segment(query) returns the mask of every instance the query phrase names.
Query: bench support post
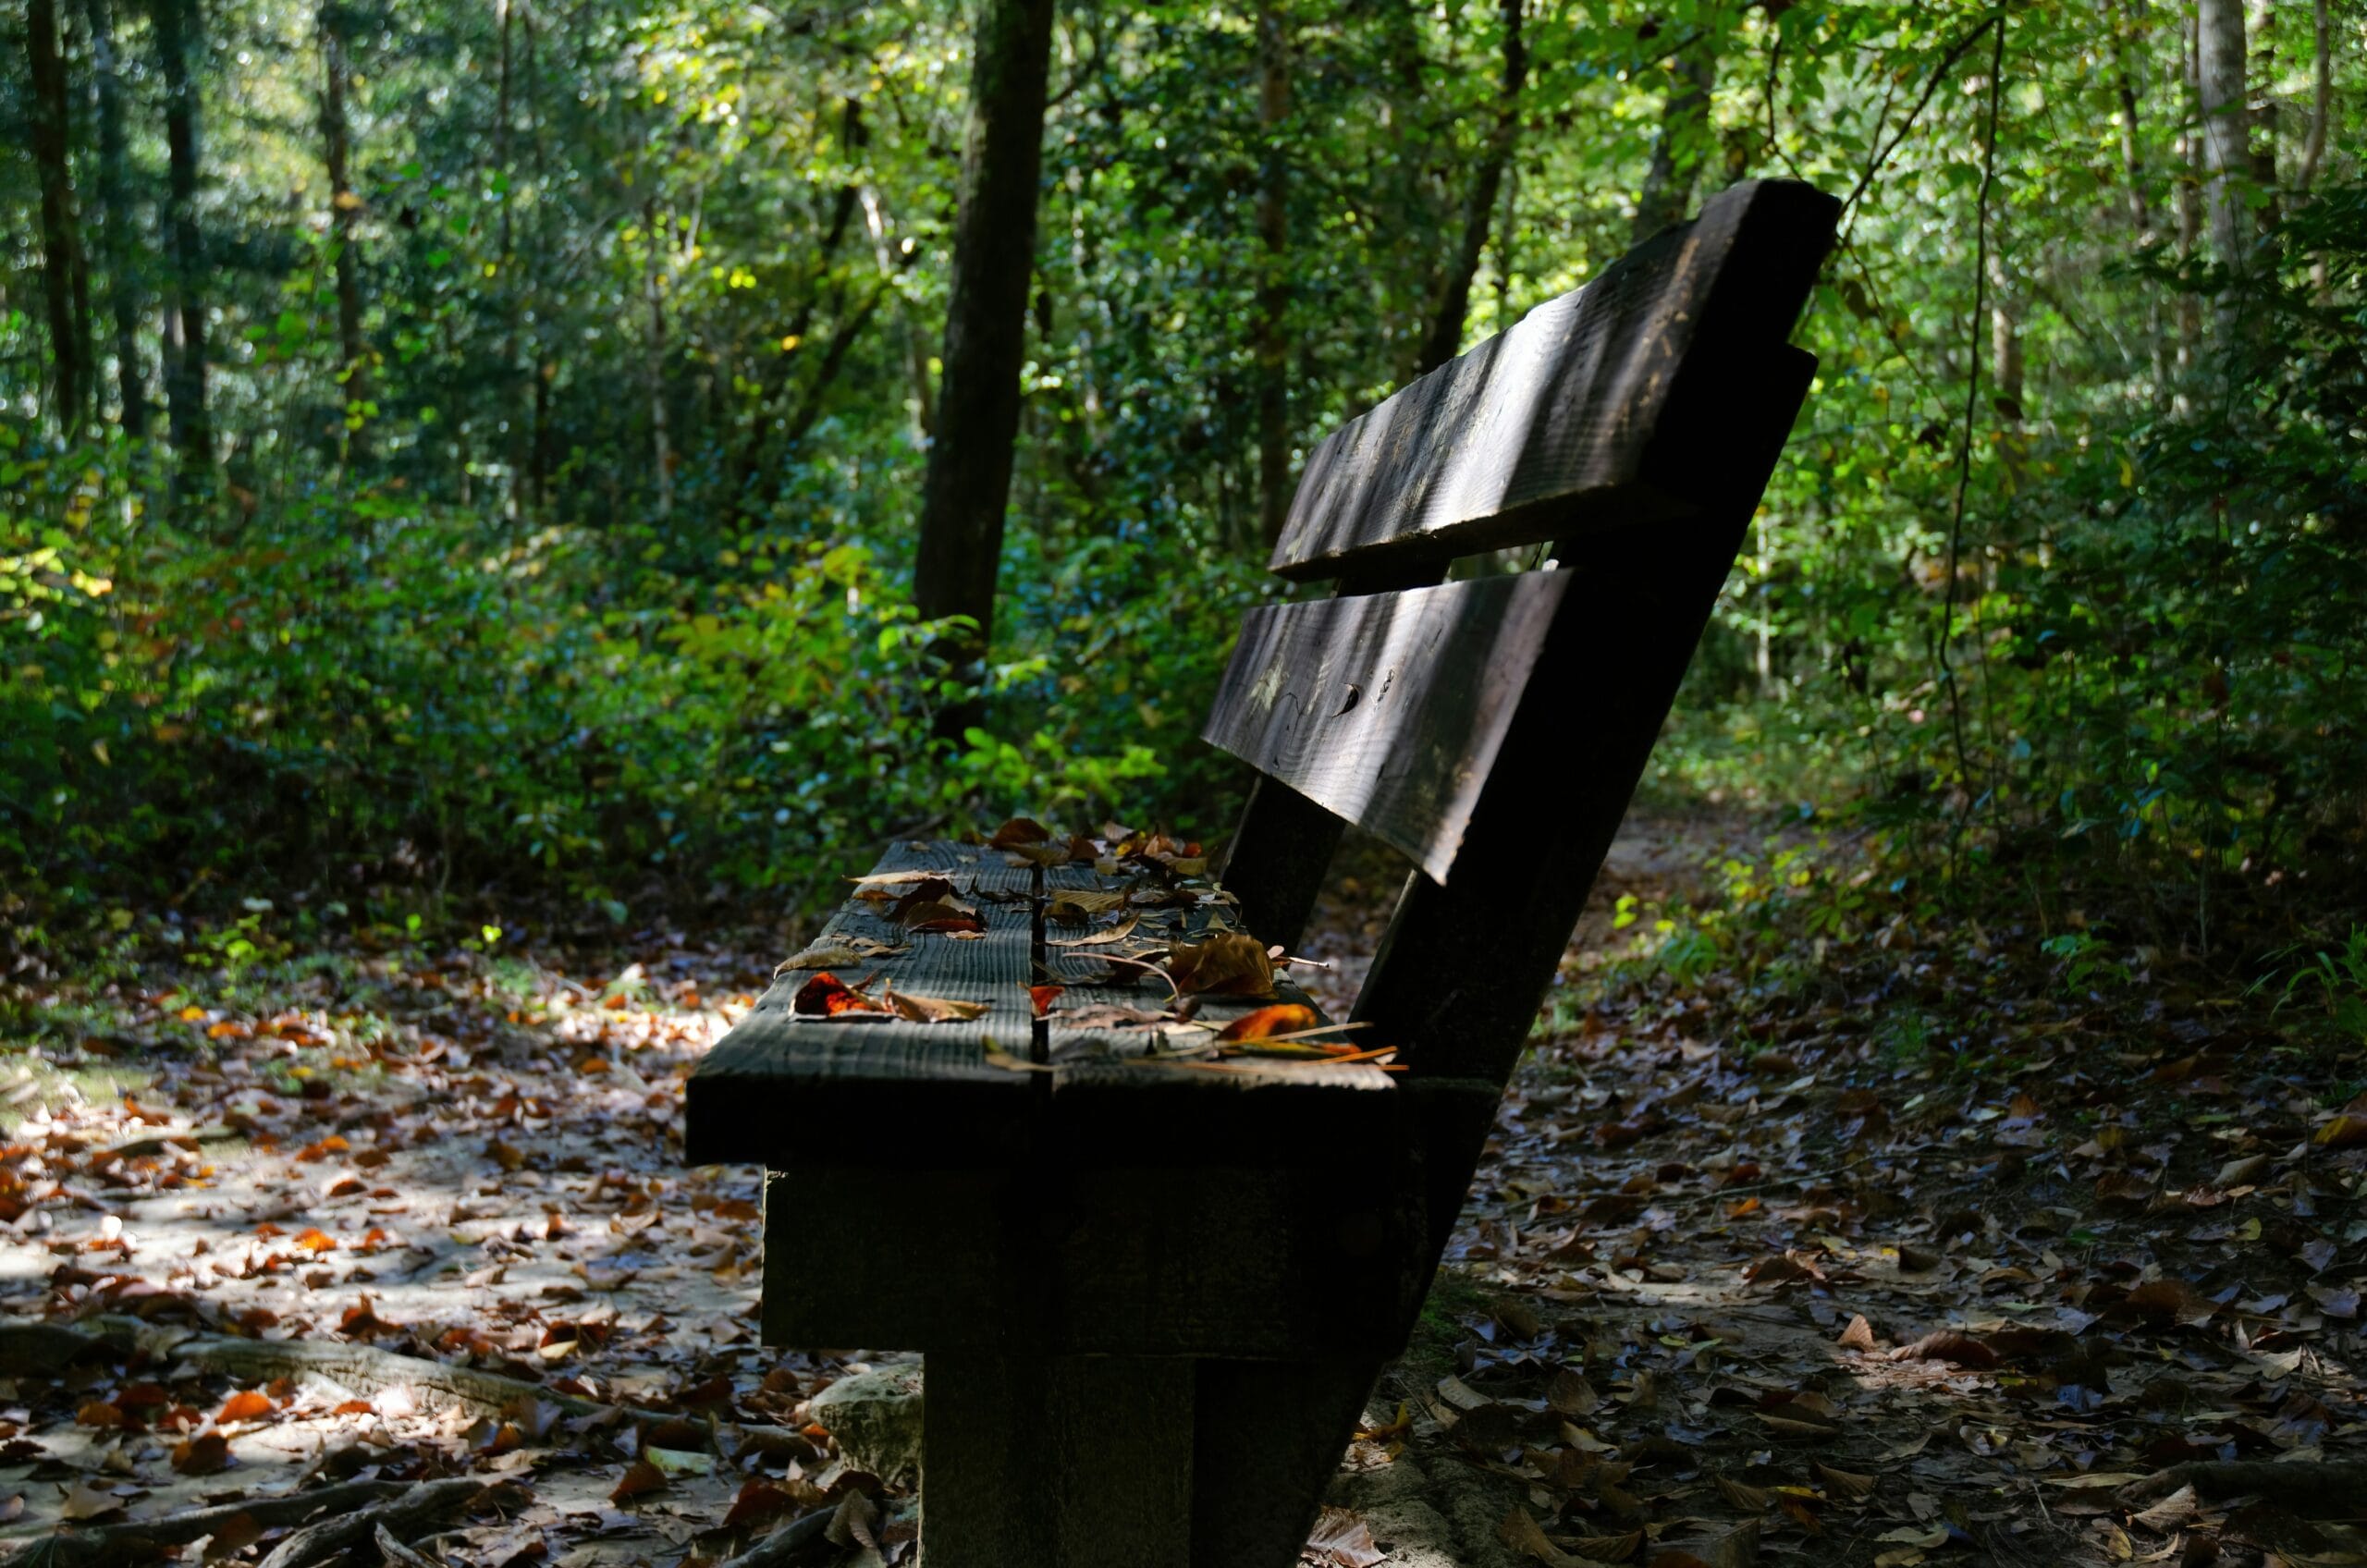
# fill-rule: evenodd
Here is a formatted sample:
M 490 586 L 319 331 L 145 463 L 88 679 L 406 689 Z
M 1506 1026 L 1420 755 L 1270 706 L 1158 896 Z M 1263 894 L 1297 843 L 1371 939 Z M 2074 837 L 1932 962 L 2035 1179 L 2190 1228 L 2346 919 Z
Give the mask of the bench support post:
M 925 1355 L 922 1542 L 925 1568 L 1102 1568 L 1117 1562 L 1148 1568 L 1192 1568 L 1194 1365 L 1190 1360 L 1101 1356 L 1040 1356 L 942 1353 Z

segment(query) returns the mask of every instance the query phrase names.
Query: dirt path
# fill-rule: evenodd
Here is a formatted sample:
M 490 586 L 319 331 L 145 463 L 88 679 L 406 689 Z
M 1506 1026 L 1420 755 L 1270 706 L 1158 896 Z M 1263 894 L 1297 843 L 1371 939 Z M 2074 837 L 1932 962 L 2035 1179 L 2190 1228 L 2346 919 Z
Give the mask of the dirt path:
M 2187 1495 L 2140 1508 L 2116 1497 L 2128 1479 L 2196 1459 L 2338 1460 L 2361 1454 L 2361 1158 L 2328 1097 L 2251 1015 L 2188 997 L 2104 1007 L 1964 950 L 1891 953 L 1772 998 L 1734 977 L 1607 985 L 1596 974 L 1623 893 L 1655 907 L 1741 828 L 1649 822 L 1622 839 L 1574 958 L 1556 1027 L 1525 1063 L 1413 1352 L 1386 1379 L 1339 1486 L 1331 1562 L 1490 1568 L 1527 1561 L 1823 1564 L 2361 1562 L 2361 1496 L 2332 1509 Z M 765 982 L 776 954 L 656 932 L 617 953 L 312 955 L 175 983 L 128 967 L 104 985 L 22 964 L 10 995 L 35 1035 L 0 1057 L 0 1346 L 24 1352 L 35 1324 L 113 1325 L 117 1338 L 62 1365 L 0 1365 L 0 1543 L 267 1501 L 338 1482 L 472 1476 L 509 1485 L 416 1527 L 429 1564 L 661 1564 L 723 1560 L 786 1517 L 830 1517 L 795 1562 L 900 1562 L 911 1557 L 912 1495 L 848 1464 L 807 1402 L 865 1360 L 764 1351 L 756 1342 L 758 1173 L 679 1168 L 681 1081 Z M 208 1359 L 202 1337 L 356 1345 L 521 1380 L 540 1391 L 444 1390 L 360 1358 L 329 1378 Z M 1343 877 L 1326 906 L 1318 986 L 1350 989 L 1379 930 L 1386 875 Z M 273 1553 L 290 1523 L 253 1518 L 178 1548 L 190 1563 Z M 1907 1019 L 1959 1019 L 1981 1056 L 1936 1051 Z

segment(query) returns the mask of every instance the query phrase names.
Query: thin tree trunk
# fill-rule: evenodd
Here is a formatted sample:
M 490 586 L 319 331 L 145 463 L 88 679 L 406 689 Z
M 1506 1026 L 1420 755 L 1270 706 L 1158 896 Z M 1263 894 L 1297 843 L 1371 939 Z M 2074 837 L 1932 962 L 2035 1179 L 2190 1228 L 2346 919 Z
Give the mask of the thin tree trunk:
M 44 297 L 53 353 L 55 406 L 59 429 L 69 440 L 80 435 L 86 417 L 84 398 L 89 386 L 85 310 L 77 309 L 76 281 L 80 266 L 80 245 L 70 167 L 65 64 L 60 50 L 55 0 L 27 0 L 27 39 L 32 96 L 31 137 L 39 182 Z
M 517 407 L 526 374 L 520 359 L 523 306 L 522 279 L 514 265 L 513 51 L 514 0 L 496 0 L 498 43 L 497 104 L 493 131 L 494 165 L 498 183 L 499 231 L 497 269 L 501 292 L 504 325 L 498 350 L 501 420 L 505 436 L 505 511 L 512 521 L 521 515 L 530 431 L 522 410 Z
M 2254 227 L 2243 195 L 2251 172 L 2244 0 L 2197 0 L 2197 69 L 2207 218 L 2212 247 L 2221 264 L 2238 276 L 2250 270 L 2254 249 Z M 2223 346 L 2232 343 L 2238 314 L 2233 289 L 2222 294 L 2215 322 Z
M 2327 126 L 2331 116 L 2333 88 L 2329 0 L 2314 0 L 2314 77 L 2311 124 L 2303 144 L 2293 184 L 2296 195 L 2306 195 L 2313 183 L 2326 143 Z
M 325 0 L 318 12 L 317 28 L 325 69 L 321 114 L 325 162 L 330 188 L 332 226 L 337 238 L 335 274 L 348 463 L 362 461 L 367 456 L 368 411 L 358 407 L 369 398 L 369 369 L 362 328 L 356 222 L 361 202 L 352 189 L 350 175 L 350 137 L 347 105 L 350 77 L 343 19 L 337 10 L 337 0 Z
M 1496 120 L 1481 156 L 1466 210 L 1460 243 L 1442 285 L 1417 370 L 1425 373 L 1447 362 L 1459 351 L 1471 288 L 1490 236 L 1506 168 L 1516 142 L 1527 72 L 1527 53 L 1523 35 L 1524 0 L 1502 0 L 1502 59 Z
M 1716 68 L 1716 33 L 1705 21 L 1701 34 L 1678 52 L 1670 67 L 1672 78 L 1648 170 L 1638 198 L 1630 241 L 1638 243 L 1686 216 L 1710 142 L 1711 96 Z
M 112 26 L 111 0 L 83 0 L 83 10 L 92 40 L 98 140 L 97 191 L 101 220 L 101 247 L 114 329 L 120 426 L 126 435 L 137 439 L 146 435 L 147 405 L 139 349 L 141 299 L 135 269 L 137 251 L 132 241 L 132 215 L 126 178 L 128 153 L 122 111 L 122 86 Z
M 1282 143 L 1282 128 L 1291 113 L 1292 83 L 1288 31 L 1279 7 L 1287 0 L 1263 0 L 1257 18 L 1260 78 L 1258 123 L 1264 143 L 1257 220 L 1259 238 L 1256 339 L 1259 516 L 1261 535 L 1269 549 L 1281 534 L 1292 494 L 1288 397 L 1288 161 Z
M 646 367 L 647 371 L 651 445 L 656 491 L 656 508 L 659 522 L 670 521 L 672 508 L 671 463 L 666 396 L 667 325 L 662 289 L 657 207 L 654 199 L 644 204 L 645 293 L 648 319 Z
M 2136 40 L 2129 35 L 2134 26 L 2128 9 L 2128 0 L 2123 0 L 2116 8 L 2115 82 L 2119 110 L 2119 137 L 2127 197 L 2132 221 L 2140 243 L 2151 238 L 2154 220 L 2147 194 L 2140 139 L 2139 101 L 2129 56 Z
M 166 307 L 167 394 L 172 443 L 180 463 L 180 487 L 205 488 L 212 461 L 212 440 L 208 410 L 204 248 L 195 209 L 200 179 L 200 94 L 190 59 L 202 34 L 199 0 L 153 0 L 153 20 L 164 83 L 168 165 L 166 225 L 173 289 Z
M 977 680 L 991 634 L 997 576 L 1020 416 L 1019 375 L 1024 353 L 1054 0 L 984 0 L 979 7 L 939 388 L 938 428 L 924 479 L 914 586 L 915 606 L 923 619 L 968 616 L 975 630 L 947 639 L 940 652 L 961 680 Z M 937 716 L 938 732 L 955 737 L 976 721 L 975 699 L 950 704 Z
M 2277 153 L 2279 110 L 2268 90 L 2275 80 L 2275 0 L 2252 0 L 2250 58 L 2247 73 L 2249 81 L 2261 84 L 2260 103 L 2250 112 L 2255 134 L 2250 148 L 2250 171 L 2255 183 L 2267 198 L 2255 214 L 2261 233 L 2272 233 L 2280 218 Z

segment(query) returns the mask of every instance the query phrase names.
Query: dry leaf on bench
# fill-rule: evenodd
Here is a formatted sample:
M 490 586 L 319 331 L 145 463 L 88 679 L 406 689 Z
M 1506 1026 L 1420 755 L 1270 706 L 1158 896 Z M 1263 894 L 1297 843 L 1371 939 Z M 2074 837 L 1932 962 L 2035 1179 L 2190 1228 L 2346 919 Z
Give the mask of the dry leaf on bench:
M 1108 930 L 1081 937 L 1062 939 L 1047 939 L 1046 947 L 1070 948 L 1113 944 L 1130 935 L 1136 926 L 1138 917 L 1130 914 L 1117 925 Z
M 1249 997 L 1271 996 L 1275 971 L 1265 948 L 1250 936 L 1229 932 L 1197 943 L 1178 944 L 1171 951 L 1165 967 L 1180 992 Z
M 894 946 L 862 937 L 834 937 L 814 942 L 776 967 L 775 976 L 799 970 L 824 970 L 839 967 L 852 967 L 873 960 L 901 956 L 910 950 L 908 947 Z
M 977 1018 L 988 1011 L 990 1004 L 985 1002 L 916 996 L 897 992 L 891 987 L 885 990 L 884 998 L 889 1008 L 901 1017 L 918 1023 L 938 1023 L 964 1021 Z
M 1024 817 L 1013 817 L 1002 823 L 987 841 L 990 848 L 1011 850 L 1025 845 L 1043 843 L 1052 837 L 1049 829 L 1035 820 Z
M 1281 1003 L 1259 1008 L 1233 1021 L 1216 1036 L 1220 1043 L 1265 1041 L 1275 1035 L 1303 1032 L 1319 1027 L 1322 1020 L 1312 1007 L 1297 1003 Z
M 800 987 L 792 1000 L 792 1011 L 803 1016 L 835 1017 L 865 1013 L 886 1013 L 889 1010 L 884 1004 L 848 986 L 832 974 L 825 972 L 816 975 Z

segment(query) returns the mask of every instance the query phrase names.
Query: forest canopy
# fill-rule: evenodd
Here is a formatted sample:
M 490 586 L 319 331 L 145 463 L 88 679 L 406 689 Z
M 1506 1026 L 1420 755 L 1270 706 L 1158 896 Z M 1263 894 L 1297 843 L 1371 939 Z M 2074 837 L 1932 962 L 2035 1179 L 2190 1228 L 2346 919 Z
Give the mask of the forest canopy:
M 1051 24 L 1012 473 L 981 681 L 937 661 L 913 589 L 924 475 L 936 430 L 978 16 L 999 6 L 31 0 L 0 21 L 7 290 L 0 318 L 0 876 L 18 918 L 94 919 L 131 900 L 225 907 L 287 889 L 354 922 L 527 894 L 618 910 L 638 900 L 805 902 L 864 844 L 1030 811 L 1222 835 L 1241 780 L 1195 736 L 1242 607 L 1284 592 L 1261 568 L 1305 454 L 1342 419 L 1589 277 L 1735 179 L 1797 177 L 1846 199 L 1843 234 L 1797 335 L 1821 366 L 1647 788 L 1851 821 L 1896 851 L 1903 900 L 1984 875 L 2055 922 L 2112 916 L 2132 937 L 2209 951 L 2231 907 L 2336 930 L 2357 912 L 2366 790 L 2367 521 L 2359 15 L 2320 0 L 1915 6 L 1539 0 L 1476 4 L 1061 5 Z

